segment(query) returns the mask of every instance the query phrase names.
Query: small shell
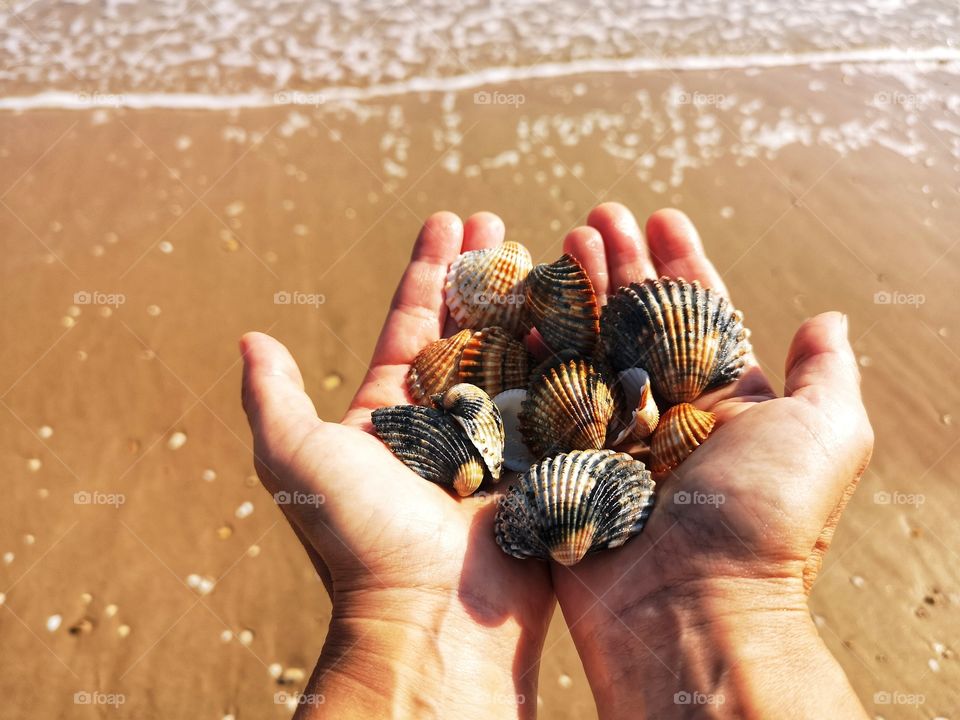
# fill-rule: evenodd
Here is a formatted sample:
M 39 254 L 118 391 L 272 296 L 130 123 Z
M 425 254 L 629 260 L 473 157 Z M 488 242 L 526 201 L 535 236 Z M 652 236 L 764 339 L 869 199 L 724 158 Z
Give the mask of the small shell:
M 504 428 L 499 409 L 482 389 L 467 383 L 453 385 L 441 398 L 436 398 L 436 402 L 460 425 L 467 436 L 481 455 L 494 481 L 499 481 L 501 473 L 505 440 Z
M 449 338 L 443 338 L 427 345 L 415 358 L 407 375 L 407 385 L 412 398 L 417 404 L 428 405 L 433 394 L 441 394 L 457 382 L 459 361 L 463 350 L 473 335 L 473 331 L 465 329 Z
M 617 446 L 631 439 L 637 441 L 646 441 L 652 434 L 656 428 L 660 417 L 659 410 L 653 397 L 648 373 L 640 368 L 632 368 L 619 373 L 618 380 L 623 390 L 625 399 L 624 406 L 629 415 L 624 423 L 625 427 L 610 445 Z
M 749 333 L 743 326 L 741 313 L 735 311 L 728 301 L 714 290 L 704 288 L 697 282 L 689 283 L 681 279 L 660 278 L 622 288 L 609 299 L 602 315 L 601 332 L 609 360 L 618 371 L 640 366 L 649 371 L 654 391 L 658 398 L 671 405 L 694 400 L 707 390 L 727 384 L 738 378 L 744 367 L 746 354 L 750 351 Z
M 480 387 L 492 397 L 508 389 L 527 387 L 530 374 L 530 356 L 522 342 L 513 339 L 507 331 L 499 327 L 490 327 L 475 333 L 463 349 L 459 364 L 459 382 L 469 383 Z
M 644 465 L 628 455 L 607 450 L 587 450 L 558 455 L 533 466 L 509 489 L 499 505 L 495 521 L 496 540 L 505 553 L 520 558 L 552 559 L 564 565 L 572 565 L 580 561 L 586 554 L 607 548 L 619 547 L 641 531 L 653 507 L 655 485 Z
M 612 387 L 605 375 L 589 362 L 581 359 L 557 364 L 532 381 L 519 416 L 520 428 L 524 441 L 534 456 L 540 458 L 560 452 L 604 448 L 606 441 L 608 427 L 618 407 L 618 388 Z
M 670 471 L 681 463 L 706 440 L 716 423 L 716 415 L 711 412 L 699 409 L 688 403 L 682 403 L 667 410 L 662 417 L 651 441 L 652 467 L 653 472 L 660 473 Z
M 505 444 L 503 454 L 505 466 L 511 471 L 520 472 L 526 471 L 536 460 L 524 443 L 519 430 L 519 414 L 523 402 L 528 392 L 524 389 L 513 389 L 502 392 L 492 399 L 500 411 L 505 432 Z
M 445 487 L 453 487 L 460 496 L 467 496 L 473 493 L 483 481 L 485 470 L 483 459 L 454 419 L 436 409 L 410 405 L 405 405 L 377 409 L 372 414 L 372 421 L 377 434 L 396 456 L 412 470 L 425 479 Z
M 500 325 L 515 335 L 523 329 L 525 293 L 524 282 L 533 265 L 529 251 L 521 243 L 507 242 L 495 248 L 480 249 L 464 253 L 452 264 L 446 280 L 445 292 L 446 302 L 451 315 L 462 329 Z
M 547 345 L 554 351 L 571 350 L 583 356 L 590 356 L 596 348 L 599 331 L 599 313 L 596 295 L 588 274 L 572 255 L 564 254 L 559 260 L 551 264 L 541 264 L 534 267 L 527 278 L 526 289 L 526 300 L 528 311 L 535 326 Z

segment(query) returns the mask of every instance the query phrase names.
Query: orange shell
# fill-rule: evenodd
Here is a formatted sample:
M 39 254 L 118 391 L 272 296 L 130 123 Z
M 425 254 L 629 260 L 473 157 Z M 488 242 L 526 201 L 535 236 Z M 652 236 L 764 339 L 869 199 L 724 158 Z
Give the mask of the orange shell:
M 479 386 L 492 397 L 506 390 L 527 387 L 530 374 L 530 356 L 523 344 L 512 338 L 506 330 L 498 327 L 490 327 L 475 333 L 463 350 L 459 364 L 459 381 Z
M 462 351 L 473 335 L 473 330 L 466 329 L 448 338 L 443 338 L 428 345 L 420 351 L 412 363 L 407 375 L 407 383 L 410 394 L 417 404 L 430 405 L 432 396 L 444 392 L 458 381 L 458 367 Z
M 717 416 L 711 412 L 699 409 L 689 403 L 681 403 L 669 409 L 662 415 L 651 440 L 652 464 L 651 470 L 656 473 L 666 472 L 676 467 L 704 442 L 714 428 Z

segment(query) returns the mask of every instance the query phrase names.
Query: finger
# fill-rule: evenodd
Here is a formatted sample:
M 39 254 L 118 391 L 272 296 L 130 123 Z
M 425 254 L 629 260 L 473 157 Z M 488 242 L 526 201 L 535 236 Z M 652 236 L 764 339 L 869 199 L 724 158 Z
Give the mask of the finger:
M 597 206 L 588 216 L 588 224 L 599 232 L 604 241 L 611 285 L 614 289 L 655 276 L 655 270 L 647 247 L 633 213 L 620 203 L 610 202 Z
M 426 220 L 414 246 L 411 259 L 400 281 L 375 349 L 369 370 L 350 408 L 368 408 L 406 402 L 401 383 L 396 382 L 397 377 L 402 378 L 406 371 L 403 366 L 408 365 L 422 348 L 440 337 L 446 317 L 444 286 L 449 266 L 459 255 L 463 238 L 463 225 L 458 216 L 448 212 L 438 212 Z
M 505 235 L 505 227 L 501 218 L 493 213 L 482 211 L 472 215 L 465 221 L 461 252 L 466 252 L 474 250 L 495 247 L 503 242 Z
M 591 227 L 581 226 L 570 231 L 564 239 L 564 252 L 573 256 L 581 263 L 590 279 L 599 302 L 604 304 L 609 288 L 608 266 L 603 239 L 598 231 Z
M 848 324 L 846 316 L 834 311 L 811 318 L 801 325 L 793 340 L 787 357 L 785 395 L 808 402 L 823 420 L 824 431 L 816 434 L 824 452 L 832 457 L 838 476 L 859 477 L 868 462 L 873 444 L 873 433 L 861 400 L 859 372 L 853 351 L 848 340 Z
M 658 276 L 681 277 L 689 281 L 699 280 L 705 287 L 713 288 L 725 296 L 729 295 L 726 287 L 713 265 L 707 258 L 699 235 L 692 222 L 684 213 L 674 209 L 663 209 L 655 213 L 648 219 L 646 229 L 647 239 L 655 268 Z

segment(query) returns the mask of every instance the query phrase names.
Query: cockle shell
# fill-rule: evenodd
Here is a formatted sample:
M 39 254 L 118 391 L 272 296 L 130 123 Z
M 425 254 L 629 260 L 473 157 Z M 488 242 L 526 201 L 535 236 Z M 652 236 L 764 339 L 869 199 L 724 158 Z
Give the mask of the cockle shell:
M 711 412 L 699 409 L 689 403 L 682 403 L 668 409 L 661 418 L 657 428 L 651 439 L 652 471 L 658 473 L 666 472 L 676 467 L 704 442 L 714 428 L 717 416 Z
M 511 389 L 503 392 L 492 398 L 500 411 L 505 432 L 504 459 L 504 466 L 511 471 L 520 472 L 526 471 L 536 460 L 524 443 L 519 428 L 519 415 L 523 402 L 528 392 L 524 389 Z
M 412 405 L 403 405 L 377 409 L 372 412 L 372 421 L 376 433 L 397 457 L 424 479 L 446 487 L 452 487 L 460 496 L 468 496 L 478 488 L 484 479 L 485 465 L 480 454 L 455 420 L 440 410 Z
M 463 349 L 459 363 L 459 381 L 479 386 L 492 397 L 508 389 L 527 387 L 530 374 L 530 356 L 522 342 L 513 339 L 507 331 L 499 327 L 489 327 L 475 333 Z
M 436 396 L 435 403 L 457 422 L 482 457 L 494 481 L 499 481 L 501 474 L 505 440 L 504 427 L 499 410 L 487 393 L 474 385 L 466 383 L 460 383 L 447 390 L 442 397 Z
M 450 314 L 461 328 L 474 328 L 499 325 L 515 335 L 523 329 L 525 293 L 524 282 L 533 265 L 529 251 L 521 244 L 514 242 L 506 242 L 497 247 L 464 252 L 451 266 L 446 280 L 445 297 Z
M 601 334 L 608 359 L 618 371 L 640 366 L 649 371 L 655 395 L 670 405 L 692 401 L 706 391 L 730 383 L 741 375 L 750 346 L 748 339 L 749 333 L 742 325 L 742 314 L 734 310 L 728 300 L 715 291 L 681 279 L 660 278 L 624 287 L 608 300 L 601 317 Z
M 642 368 L 632 368 L 619 373 L 618 381 L 623 389 L 624 399 L 624 410 L 628 415 L 624 422 L 623 429 L 611 445 L 617 446 L 631 439 L 637 441 L 646 441 L 651 435 L 657 426 L 660 417 L 659 410 L 653 396 L 649 376 Z
M 528 275 L 526 285 L 526 302 L 528 311 L 533 323 L 546 343 L 553 351 L 570 350 L 584 356 L 590 356 L 596 348 L 599 329 L 599 312 L 595 291 L 585 270 L 573 256 L 565 254 L 554 263 L 537 265 Z
M 433 395 L 442 393 L 457 382 L 460 358 L 464 348 L 473 336 L 473 330 L 465 329 L 450 337 L 440 339 L 429 344 L 417 354 L 407 374 L 407 384 L 411 396 L 417 404 L 428 405 Z
M 641 531 L 653 507 L 655 485 L 643 463 L 626 454 L 605 450 L 587 450 L 554 456 L 533 466 L 509 489 L 499 505 L 495 520 L 495 538 L 505 553 L 520 558 L 551 559 L 564 565 L 573 565 L 589 553 L 622 545 Z
M 525 443 L 535 457 L 540 458 L 560 452 L 603 448 L 606 442 L 608 426 L 618 408 L 619 388 L 612 386 L 606 375 L 587 360 L 580 359 L 557 363 L 532 380 L 519 417 L 520 429 Z

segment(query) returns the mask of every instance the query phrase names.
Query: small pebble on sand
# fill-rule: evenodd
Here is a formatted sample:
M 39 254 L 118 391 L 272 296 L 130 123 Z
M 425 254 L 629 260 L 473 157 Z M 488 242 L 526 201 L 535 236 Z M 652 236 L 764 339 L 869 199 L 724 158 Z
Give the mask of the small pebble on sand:
M 174 247 L 172 243 L 168 241 L 162 241 L 158 244 L 158 248 L 161 253 L 168 254 L 173 253 Z
M 112 617 L 116 615 L 118 611 L 118 606 L 115 604 L 108 604 L 105 608 L 105 615 L 108 617 Z
M 249 517 L 253 513 L 254 509 L 253 503 L 249 501 L 245 501 L 237 508 L 235 512 L 235 516 L 239 519 L 243 519 Z
M 858 362 L 860 366 L 866 368 L 872 366 L 872 358 L 867 355 L 860 355 L 858 358 Z
M 271 677 L 276 679 L 280 677 L 283 671 L 282 665 L 278 663 L 273 663 L 268 666 L 268 672 Z
M 279 678 L 279 683 L 289 685 L 300 684 L 305 679 L 306 674 L 304 669 L 296 667 L 290 667 L 283 670 L 283 671 Z
M 230 538 L 233 534 L 233 530 L 231 526 L 227 524 L 220 526 L 217 530 L 217 536 L 222 540 L 226 540 Z
M 244 629 L 237 634 L 237 638 L 240 643 L 245 646 L 249 646 L 252 642 L 254 638 L 254 633 L 248 629 Z
M 49 490 L 45 488 L 39 488 L 37 492 L 39 498 L 41 499 L 45 499 L 50 496 L 49 495 Z
M 37 458 L 29 458 L 27 461 L 27 467 L 29 471 L 34 472 L 38 472 L 42 466 L 41 460 Z
M 34 545 L 36 540 L 35 536 L 31 534 L 25 534 L 23 537 L 23 541 L 25 545 Z
M 187 441 L 187 435 L 180 431 L 178 431 L 171 434 L 168 439 L 167 444 L 168 449 L 173 450 L 177 450 L 183 447 Z
M 729 219 L 733 217 L 735 213 L 734 208 L 727 206 L 720 209 L 720 216 L 724 219 Z
M 213 482 L 217 477 L 217 473 L 212 469 L 208 468 L 203 471 L 201 476 L 204 481 L 209 482 Z
M 84 592 L 79 596 L 82 602 L 87 605 L 91 603 L 93 599 L 92 594 L 88 592 Z
M 323 378 L 322 383 L 323 390 L 331 391 L 336 389 L 342 385 L 342 376 L 337 373 L 330 373 Z
M 850 581 L 853 586 L 858 588 L 862 588 L 865 586 L 865 582 L 864 578 L 858 575 L 853 575 L 855 576 L 851 576 Z
M 15 554 L 9 551 L 4 553 L 2 557 L 4 564 L 8 565 L 12 564 L 15 558 Z
M 6 597 L 5 593 L 0 593 L 0 606 L 4 605 L 5 603 Z
M 58 614 L 53 615 L 49 616 L 46 622 L 46 629 L 50 632 L 55 632 L 60 626 L 62 622 L 62 616 Z
M 48 425 L 44 425 L 39 428 L 37 432 L 38 436 L 42 439 L 48 439 L 52 437 L 53 433 L 53 429 Z
M 129 625 L 123 624 L 118 627 L 117 630 L 118 635 L 122 638 L 129 636 L 131 629 Z
M 948 413 L 942 414 L 940 419 L 942 424 L 946 426 L 952 425 L 952 415 Z
M 82 618 L 69 628 L 69 634 L 74 635 L 89 634 L 94 628 L 93 622 L 88 618 Z
M 161 309 L 158 305 L 152 304 L 146 307 L 146 311 L 148 315 L 152 317 L 158 317 L 161 313 Z
M 247 551 L 247 555 L 252 558 L 258 557 L 261 551 L 260 546 L 256 545 L 251 545 Z
M 76 323 L 75 319 L 69 316 L 64 316 L 61 320 L 61 325 L 66 328 L 72 328 Z
M 233 638 L 233 633 L 229 630 L 223 630 L 220 634 L 220 638 L 221 642 L 226 643 L 230 642 Z

